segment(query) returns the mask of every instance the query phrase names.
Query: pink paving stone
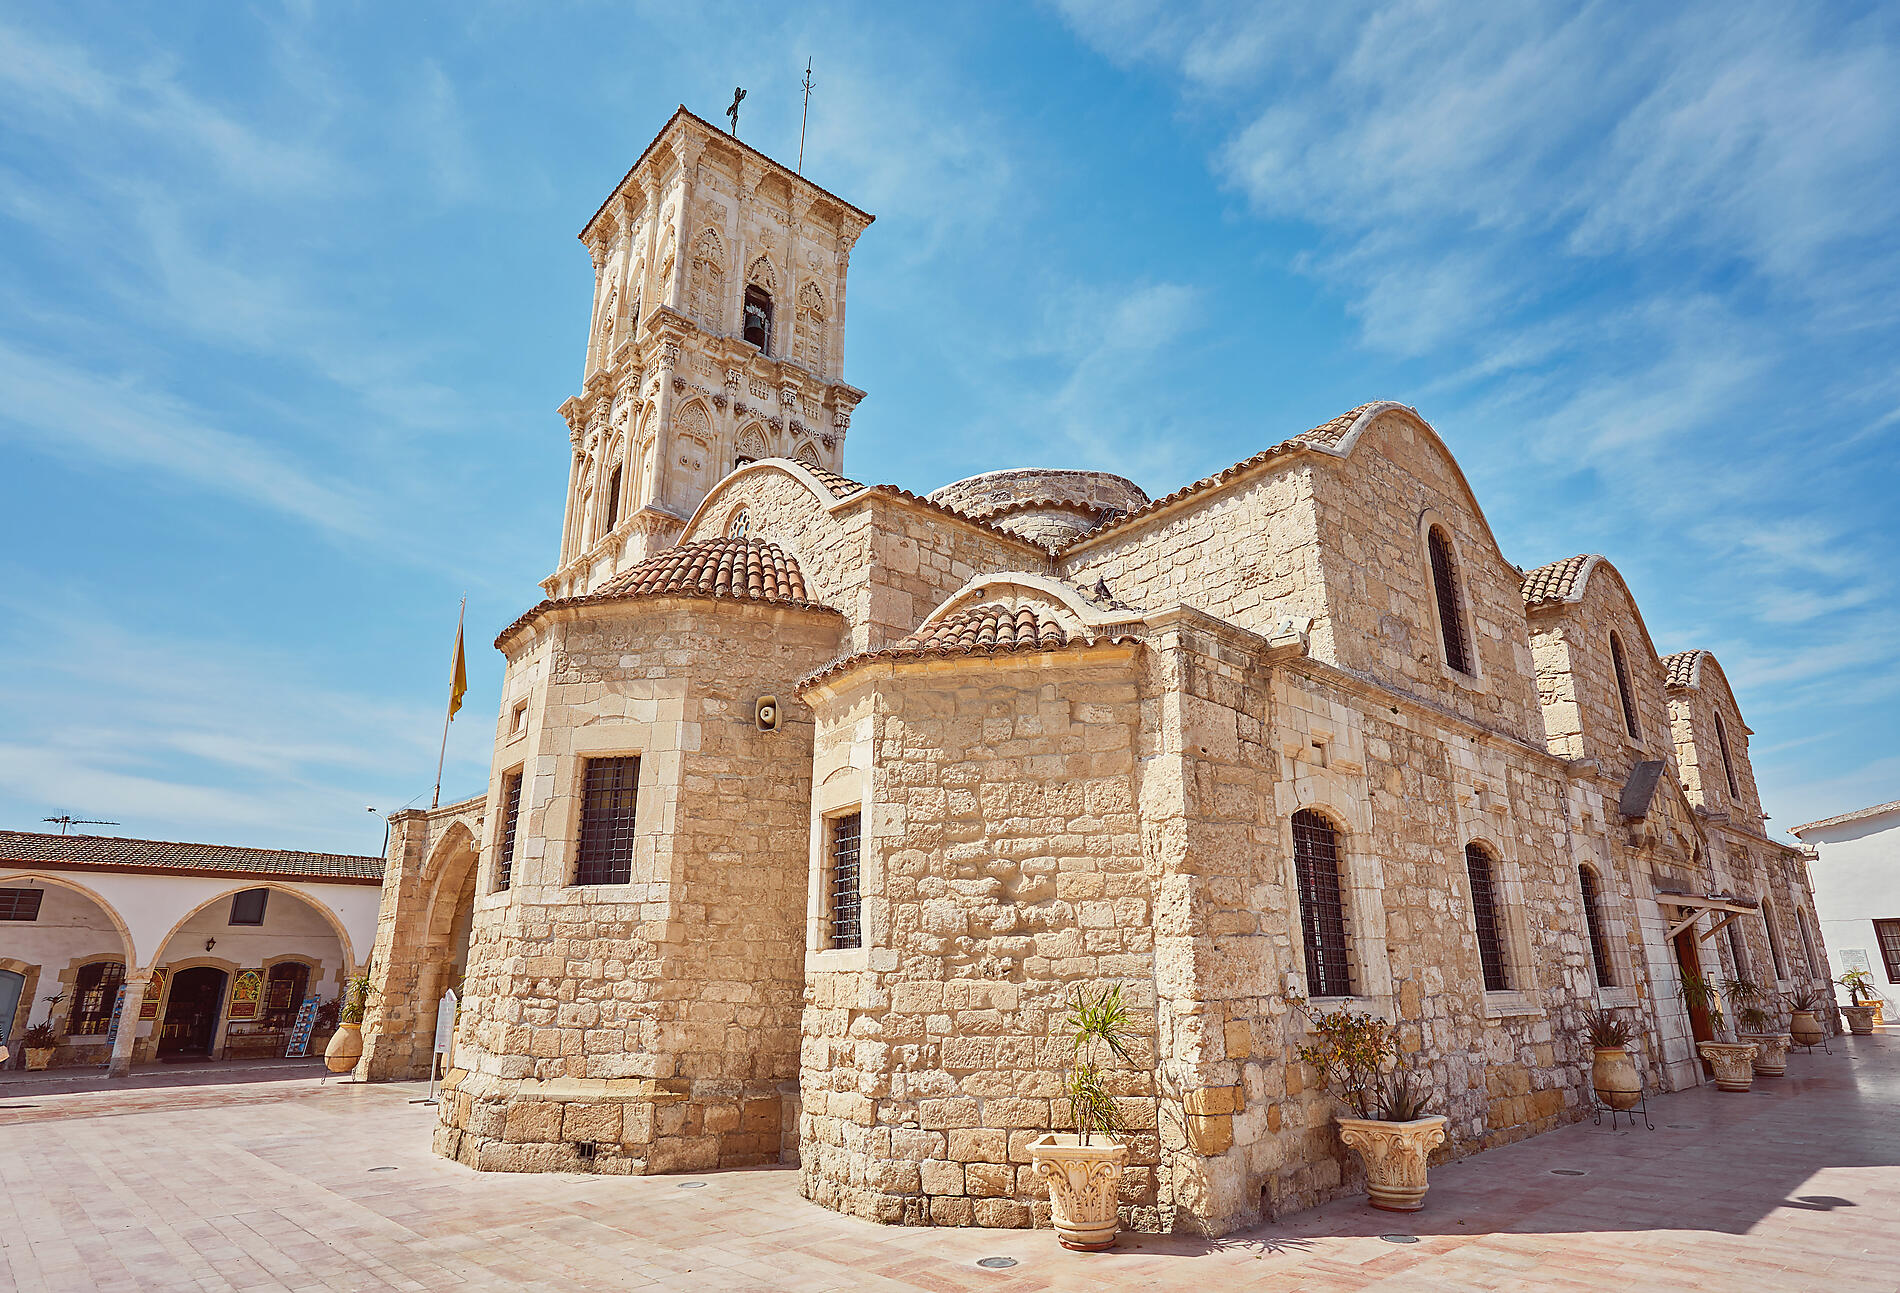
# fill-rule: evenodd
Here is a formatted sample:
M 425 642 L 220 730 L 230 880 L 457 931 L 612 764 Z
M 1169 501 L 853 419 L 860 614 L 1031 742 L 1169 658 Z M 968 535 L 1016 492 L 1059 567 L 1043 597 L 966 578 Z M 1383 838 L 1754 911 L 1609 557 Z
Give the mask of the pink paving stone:
M 1144 1289 L 1459 1290 L 1827 1290 L 1831 1293 L 1900 1290 L 1900 1035 L 1890 1029 L 1872 1037 L 1834 1040 L 1835 1054 L 1794 1055 L 1787 1079 L 1763 1079 L 1745 1096 L 1702 1089 L 1654 1101 L 1655 1132 L 1579 1125 L 1436 1169 L 1426 1211 L 1409 1216 L 1380 1213 L 1348 1199 L 1211 1242 L 1183 1236 L 1127 1236 L 1115 1252 L 1084 1257 L 1059 1251 L 1048 1232 L 886 1228 L 830 1213 L 798 1197 L 794 1171 L 763 1169 L 653 1178 L 479 1174 L 429 1153 L 434 1110 L 410 1103 L 416 1087 L 321 1083 L 311 1078 L 129 1089 L 90 1084 L 59 1090 L 1 1085 L 0 1112 L 0 1290 L 751 1289 L 787 1293 L 882 1289 L 937 1293 Z M 990 1253 L 1018 1258 L 1018 1267 L 991 1273 L 973 1264 Z M 1420 1243 L 1393 1246 L 1379 1235 L 1413 1233 Z

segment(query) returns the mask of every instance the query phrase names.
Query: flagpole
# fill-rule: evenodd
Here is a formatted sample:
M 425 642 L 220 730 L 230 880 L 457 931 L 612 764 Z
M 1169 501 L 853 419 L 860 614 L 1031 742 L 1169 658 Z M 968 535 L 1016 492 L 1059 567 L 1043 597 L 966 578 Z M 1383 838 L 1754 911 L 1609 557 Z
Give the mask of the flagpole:
M 453 716 L 456 698 L 452 696 L 450 705 L 445 708 L 445 716 L 438 762 L 438 770 L 432 800 L 432 810 L 439 807 L 440 791 L 446 752 L 446 743 L 450 722 Z M 457 655 L 462 651 L 462 639 L 467 597 L 463 596 L 458 614 L 458 625 L 456 643 Z M 455 688 L 452 681 L 452 694 Z

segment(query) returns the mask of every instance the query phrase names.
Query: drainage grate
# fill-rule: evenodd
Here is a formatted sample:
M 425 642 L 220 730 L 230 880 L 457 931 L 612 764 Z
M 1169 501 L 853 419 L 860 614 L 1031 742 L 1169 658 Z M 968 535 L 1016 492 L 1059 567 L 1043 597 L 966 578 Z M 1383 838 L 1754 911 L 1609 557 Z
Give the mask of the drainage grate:
M 1551 1169 L 1550 1174 L 1558 1175 L 1579 1177 L 1588 1175 L 1587 1170 L 1575 1169 Z
M 1699 1125 L 1693 1124 L 1666 1124 L 1667 1129 L 1679 1129 L 1690 1130 L 1699 1129 Z
M 1014 1267 L 1018 1264 L 1016 1259 L 1005 1256 L 991 1256 L 980 1259 L 975 1263 L 980 1267 L 991 1269 L 1002 1269 Z
M 689 1181 L 680 1183 L 676 1188 L 703 1188 L 706 1183 L 701 1181 Z
M 41 1107 L 36 1104 L 6 1104 L 0 1106 L 0 1110 L 8 1110 L 31 1109 Z
M 370 1172 L 384 1172 L 398 1170 L 395 1166 L 379 1166 L 367 1169 Z
M 575 1145 L 578 1159 L 585 1161 L 594 1161 L 597 1156 L 598 1148 L 596 1142 L 580 1142 Z
M 1399 1234 L 1383 1234 L 1378 1237 L 1385 1242 L 1396 1244 L 1410 1244 L 1419 1242 L 1418 1236 Z

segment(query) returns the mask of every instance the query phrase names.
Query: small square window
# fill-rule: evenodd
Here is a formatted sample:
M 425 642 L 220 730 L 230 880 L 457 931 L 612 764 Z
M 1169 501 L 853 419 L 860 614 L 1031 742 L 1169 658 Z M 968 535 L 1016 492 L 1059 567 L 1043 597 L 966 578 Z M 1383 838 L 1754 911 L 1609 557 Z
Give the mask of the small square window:
M 232 926 L 262 926 L 264 920 L 269 890 L 259 888 L 241 892 L 233 896 L 228 924 Z
M 0 888 L 0 921 L 18 921 L 29 922 L 36 921 L 43 898 L 43 890 L 23 888 Z
M 511 715 L 510 730 L 511 735 L 518 736 L 525 733 L 528 723 L 528 702 L 524 700 L 517 703 L 514 707 Z

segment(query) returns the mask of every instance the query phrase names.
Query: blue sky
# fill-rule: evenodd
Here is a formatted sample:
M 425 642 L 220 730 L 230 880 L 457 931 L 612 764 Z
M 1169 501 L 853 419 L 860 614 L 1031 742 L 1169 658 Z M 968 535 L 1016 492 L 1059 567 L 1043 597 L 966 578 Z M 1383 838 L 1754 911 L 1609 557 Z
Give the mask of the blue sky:
M 715 121 L 743 83 L 742 138 L 786 161 L 797 151 L 799 72 L 816 60 L 806 173 L 879 216 L 854 253 L 846 378 L 867 390 L 846 451 L 850 474 L 922 490 L 980 470 L 1033 463 L 1120 470 L 1157 495 L 1371 398 L 1415 404 L 1453 446 L 1511 559 L 1527 567 L 1579 551 L 1604 551 L 1630 580 L 1661 650 L 1714 649 L 1741 693 L 1766 806 L 1778 827 L 1900 796 L 1900 615 L 1894 604 L 1900 403 L 1900 8 L 1870 4 L 1540 5 L 1249 6 L 1131 1 L 1101 5 L 4 5 L 0 20 L 0 827 L 30 828 L 54 813 L 115 819 L 129 835 L 375 852 L 382 824 L 363 810 L 428 802 L 457 600 L 469 595 L 471 701 L 450 736 L 445 797 L 484 785 L 501 667 L 492 635 L 536 598 L 557 550 L 568 435 L 555 407 L 578 388 L 592 269 L 574 234 L 678 102 Z

